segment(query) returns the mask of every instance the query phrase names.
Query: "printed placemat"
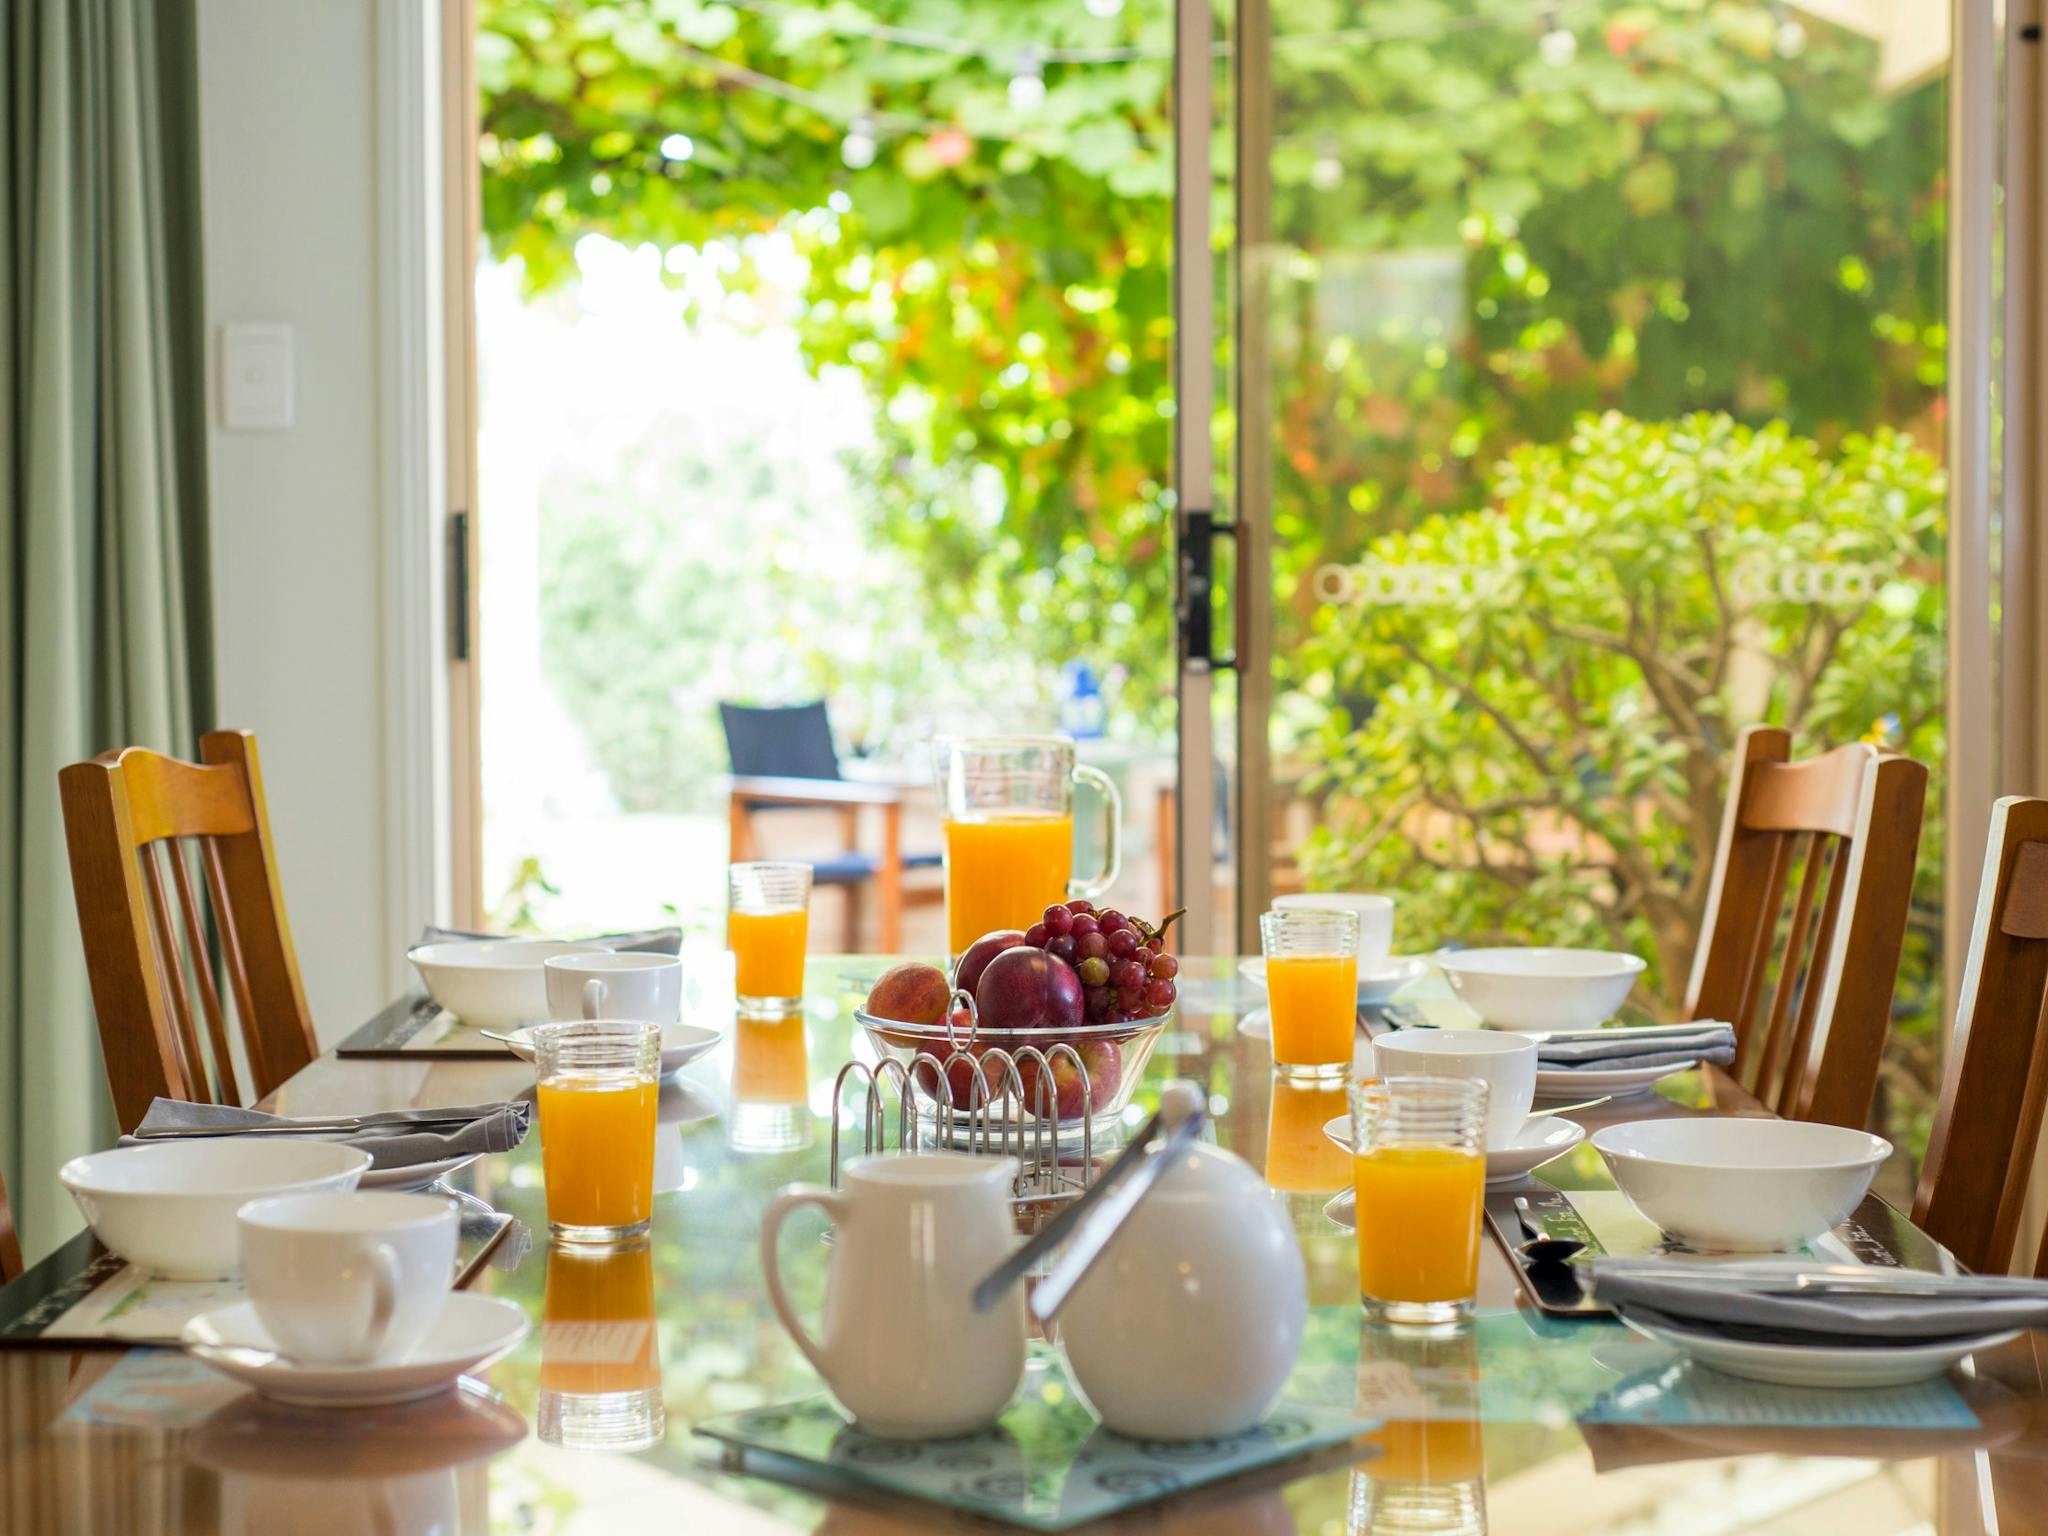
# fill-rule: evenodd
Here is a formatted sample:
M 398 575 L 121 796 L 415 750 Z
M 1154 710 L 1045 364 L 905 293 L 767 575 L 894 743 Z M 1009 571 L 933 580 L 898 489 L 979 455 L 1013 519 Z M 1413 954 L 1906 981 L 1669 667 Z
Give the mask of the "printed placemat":
M 1347 1443 L 1376 1425 L 1348 1410 L 1283 1398 L 1256 1429 L 1226 1440 L 1138 1441 L 1104 1429 L 1065 1383 L 1056 1362 L 1048 1361 L 1046 1371 L 992 1429 L 970 1436 L 930 1442 L 881 1439 L 862 1433 L 824 1395 L 703 1421 L 695 1431 L 722 1442 L 730 1469 L 828 1489 L 856 1485 L 914 1498 L 1035 1530 L 1058 1531 L 1233 1476 Z

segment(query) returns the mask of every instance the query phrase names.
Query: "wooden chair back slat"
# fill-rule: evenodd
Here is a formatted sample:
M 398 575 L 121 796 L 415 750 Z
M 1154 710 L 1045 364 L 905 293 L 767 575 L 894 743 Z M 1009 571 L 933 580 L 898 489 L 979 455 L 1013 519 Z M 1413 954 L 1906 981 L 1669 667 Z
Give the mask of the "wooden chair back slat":
M 182 960 L 178 936 L 170 916 L 161 873 L 161 842 L 151 842 L 136 851 L 143 869 L 150 905 L 151 935 L 157 961 L 159 985 L 171 1003 L 177 1042 L 188 1086 L 194 1089 L 194 1098 L 210 1102 L 212 1097 L 191 1008 L 189 987 Z M 196 959 L 203 964 L 203 952 Z
M 160 843 L 172 867 L 185 940 L 190 954 L 200 958 L 209 954 L 205 926 L 190 875 L 186 852 L 176 842 Z M 194 970 L 201 1012 L 206 1026 L 209 1047 L 216 1063 L 233 1062 L 212 964 L 195 963 Z M 220 1102 L 240 1108 L 242 1101 L 233 1070 L 219 1071 L 218 1095 Z M 195 840 L 203 847 L 212 840 L 204 837 Z
M 1727 1019 L 1737 1032 L 1736 1076 L 1750 1091 L 1795 1117 L 1861 1126 L 1874 1094 L 1909 907 L 1927 777 L 1924 766 L 1862 742 L 1794 763 L 1788 731 L 1755 725 L 1739 736 L 1699 943 L 1685 1002 L 1687 1017 Z M 1800 872 L 1796 896 L 1787 890 L 1796 869 Z
M 23 1273 L 25 1266 L 7 1193 L 4 1176 L 0 1176 L 0 1285 L 4 1285 Z
M 318 1049 L 285 914 L 253 736 L 241 731 L 215 731 L 201 740 L 201 765 L 134 748 L 64 768 L 59 777 L 74 888 L 116 1116 L 123 1132 L 132 1129 L 156 1095 L 203 1101 L 215 1097 L 197 1023 L 202 1016 L 221 1102 L 242 1103 L 208 932 L 187 863 L 186 841 L 198 843 L 220 954 L 249 1071 L 249 1098 L 263 1096 L 314 1058 Z M 172 919 L 162 860 L 170 860 L 183 930 Z
M 1803 1078 L 1790 1064 L 1805 1061 L 1811 1056 L 1813 1037 L 1824 987 L 1809 984 L 1802 989 L 1786 1058 L 1787 1066 L 1772 1102 L 1777 1113 L 1786 1118 L 1799 1118 L 1798 1096 Z M 1829 949 L 1838 933 L 1842 894 L 1845 887 L 1843 840 L 1831 837 L 1828 851 L 1827 890 L 1806 969 L 1809 977 L 1826 972 Z
M 1975 1270 L 1999 1272 L 2011 1266 L 2048 1093 L 2048 800 L 2012 797 L 1995 804 L 1940 1098 L 1913 1208 L 1913 1219 Z M 2048 1276 L 2048 1240 L 2043 1241 L 2033 1272 Z
M 1829 848 L 1820 833 L 1797 833 L 1784 840 L 1791 866 L 1800 870 L 1799 884 L 1763 1034 L 1764 1050 L 1752 1054 L 1752 1060 L 1760 1063 L 1757 1080 L 1765 1098 L 1774 1098 L 1785 1079 L 1794 1030 L 1788 1025 L 1795 997 L 1802 999 L 1814 990 L 1803 985 L 1812 939 L 1826 937 L 1811 934 L 1817 880 L 1829 862 Z
M 1742 982 L 1739 1006 L 1729 1019 L 1737 1027 L 1739 1052 L 1736 1068 L 1739 1079 L 1752 1094 L 1759 1089 L 1764 1052 L 1751 1047 L 1751 1022 L 1756 1016 L 1770 969 L 1772 940 L 1782 917 L 1785 884 L 1790 864 L 1790 842 L 1783 838 L 1772 840 L 1761 887 L 1748 913 L 1747 949 L 1742 958 Z

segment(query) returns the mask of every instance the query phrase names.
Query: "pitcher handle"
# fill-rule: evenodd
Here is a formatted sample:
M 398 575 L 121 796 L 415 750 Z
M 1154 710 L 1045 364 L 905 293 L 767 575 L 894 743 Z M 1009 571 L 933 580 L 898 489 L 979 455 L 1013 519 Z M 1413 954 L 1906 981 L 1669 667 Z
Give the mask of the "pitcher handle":
M 1091 899 L 1101 896 L 1115 883 L 1120 871 L 1121 799 L 1114 781 L 1097 767 L 1078 763 L 1071 772 L 1075 784 L 1085 784 L 1096 790 L 1104 802 L 1106 813 L 1104 867 L 1096 879 L 1089 881 L 1070 881 L 1068 894 L 1073 897 Z
M 824 1186 L 796 1183 L 786 1187 L 772 1199 L 763 1216 L 760 1237 L 761 1262 L 771 1303 L 782 1325 L 820 1376 L 830 1382 L 832 1374 L 823 1349 L 799 1321 L 783 1288 L 776 1246 L 782 1223 L 789 1214 L 801 1206 L 814 1205 L 823 1210 L 836 1226 L 842 1225 L 848 1205 L 846 1195 Z

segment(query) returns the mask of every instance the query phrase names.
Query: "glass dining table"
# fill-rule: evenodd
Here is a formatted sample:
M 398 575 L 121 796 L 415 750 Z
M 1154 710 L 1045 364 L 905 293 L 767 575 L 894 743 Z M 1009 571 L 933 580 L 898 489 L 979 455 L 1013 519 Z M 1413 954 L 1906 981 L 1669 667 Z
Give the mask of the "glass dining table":
M 757 1254 L 763 1210 L 781 1185 L 827 1178 L 836 1076 L 866 1046 L 852 1013 L 886 958 L 813 958 L 802 1018 L 770 1023 L 733 1017 L 729 957 L 693 960 L 694 1018 L 727 1026 L 722 1043 L 663 1087 L 652 1242 L 629 1261 L 590 1271 L 548 1249 L 537 1134 L 516 1151 L 471 1163 L 451 1183 L 517 1218 L 472 1283 L 527 1310 L 536 1325 L 512 1353 L 441 1399 L 406 1407 L 317 1412 L 269 1404 L 173 1353 L 0 1349 L 0 1531 L 14 1533 L 284 1531 L 850 1533 L 997 1529 L 986 1520 L 817 1475 L 770 1479 L 742 1469 L 696 1424 L 818 1393 L 821 1383 L 770 1311 Z M 1375 1531 L 1605 1532 L 2008 1533 L 2048 1526 L 2048 1334 L 2023 1334 L 1951 1381 L 1966 1411 L 1945 1429 L 1834 1422 L 1824 1401 L 1799 1428 L 1720 1415 L 1588 1413 L 1686 1368 L 1614 1323 L 1541 1319 L 1522 1301 L 1512 1261 L 1490 1240 L 1483 1251 L 1477 1321 L 1450 1338 L 1411 1340 L 1365 1325 L 1358 1302 L 1355 1237 L 1328 1208 L 1350 1182 L 1350 1159 L 1322 1131 L 1344 1108 L 1342 1088 L 1276 1082 L 1260 1021 L 1263 996 L 1228 956 L 1186 960 L 1180 1002 L 1124 1118 L 1140 1121 L 1169 1079 L 1190 1078 L 1208 1094 L 1214 1140 L 1261 1170 L 1301 1239 L 1311 1308 L 1291 1393 L 1385 1422 L 1364 1438 L 1109 1518 L 1086 1530 L 1308 1536 Z M 293 1115 L 483 1102 L 526 1092 L 533 1070 L 515 1059 L 340 1058 L 328 1053 L 287 1084 L 267 1107 Z M 1583 1111 L 1587 1128 L 1654 1115 L 1763 1112 L 1729 1079 L 1709 1069 L 1666 1078 L 1653 1093 Z M 801 1311 L 816 1309 L 830 1247 L 794 1224 L 782 1243 L 786 1279 Z M 1561 1184 L 1598 1182 L 1598 1155 L 1583 1143 L 1550 1171 Z M 631 1347 L 587 1352 L 590 1323 Z M 844 1155 L 862 1136 L 849 1108 L 840 1118 Z

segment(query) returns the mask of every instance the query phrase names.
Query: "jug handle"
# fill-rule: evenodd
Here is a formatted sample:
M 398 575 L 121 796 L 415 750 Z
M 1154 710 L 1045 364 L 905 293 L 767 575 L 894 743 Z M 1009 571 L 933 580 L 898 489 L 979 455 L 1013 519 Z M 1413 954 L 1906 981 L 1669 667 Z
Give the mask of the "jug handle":
M 849 1202 L 842 1193 L 820 1185 L 796 1184 L 785 1188 L 771 1200 L 763 1215 L 760 1239 L 761 1262 L 771 1303 L 781 1323 L 815 1370 L 829 1382 L 832 1374 L 822 1348 L 799 1321 L 782 1285 L 776 1246 L 784 1218 L 801 1206 L 814 1205 L 823 1210 L 836 1226 L 842 1226 Z
M 1068 894 L 1073 897 L 1094 899 L 1105 893 L 1116 883 L 1120 870 L 1121 799 L 1114 781 L 1097 767 L 1080 763 L 1072 769 L 1072 779 L 1077 784 L 1086 784 L 1095 790 L 1103 801 L 1105 814 L 1104 867 L 1095 879 L 1087 881 L 1071 880 Z

